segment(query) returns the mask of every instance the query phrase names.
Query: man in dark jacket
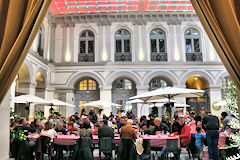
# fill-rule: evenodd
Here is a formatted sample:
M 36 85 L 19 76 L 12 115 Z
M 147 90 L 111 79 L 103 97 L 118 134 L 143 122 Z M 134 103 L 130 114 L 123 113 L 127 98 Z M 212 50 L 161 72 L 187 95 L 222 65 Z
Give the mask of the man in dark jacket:
M 218 159 L 218 150 L 219 132 L 219 121 L 217 116 L 212 115 L 210 111 L 206 111 L 206 116 L 203 118 L 202 122 L 203 128 L 206 132 L 206 135 L 208 147 L 209 159 Z
M 105 118 L 103 121 L 103 125 L 98 129 L 98 137 L 99 139 L 103 137 L 108 137 L 113 138 L 114 136 L 114 134 L 112 128 L 108 127 L 108 122 Z
M 164 131 L 164 134 L 168 134 L 166 133 L 171 131 L 170 130 L 168 126 L 166 124 L 162 123 L 161 122 L 160 118 L 155 118 L 154 121 L 155 127 L 153 131 L 153 134 L 158 134 L 163 131 Z
M 99 140 L 104 137 L 108 137 L 113 139 L 114 137 L 114 133 L 112 129 L 113 128 L 108 127 L 108 122 L 105 118 L 103 121 L 103 125 L 98 129 L 98 136 Z M 105 155 L 107 159 L 111 159 L 111 153 L 104 153 L 104 155 Z

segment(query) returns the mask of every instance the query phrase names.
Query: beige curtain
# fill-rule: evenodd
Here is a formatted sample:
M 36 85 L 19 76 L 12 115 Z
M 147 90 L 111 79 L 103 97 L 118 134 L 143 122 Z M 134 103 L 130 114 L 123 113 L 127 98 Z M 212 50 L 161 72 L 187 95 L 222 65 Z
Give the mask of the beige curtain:
M 233 79 L 237 85 L 239 91 L 240 89 L 240 0 L 191 0 L 193 6 L 201 22 L 213 44 L 221 59 L 223 63 L 227 69 L 230 75 Z M 240 112 L 240 104 L 239 106 L 239 114 Z M 239 98 L 240 100 L 240 96 L 238 93 Z
M 51 2 L 51 0 L 1 0 L 0 3 L 0 104 L 3 99 L 5 95 L 13 81 L 18 71 L 26 56 L 28 51 L 31 46 L 34 39 L 47 12 Z

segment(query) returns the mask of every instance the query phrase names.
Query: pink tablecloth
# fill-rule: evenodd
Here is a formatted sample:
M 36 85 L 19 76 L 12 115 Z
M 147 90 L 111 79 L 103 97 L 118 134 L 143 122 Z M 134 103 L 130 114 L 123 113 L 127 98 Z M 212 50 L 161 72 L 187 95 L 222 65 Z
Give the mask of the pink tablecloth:
M 167 139 L 177 139 L 174 137 L 169 137 L 166 135 L 160 135 L 162 136 L 154 135 L 145 135 L 142 137 L 139 138 L 145 139 L 149 139 L 150 141 L 150 146 L 153 147 L 165 147 L 166 145 Z M 78 135 L 70 136 L 72 135 L 58 135 L 54 140 L 53 142 L 56 144 L 61 145 L 73 145 L 77 142 L 75 141 L 81 137 Z M 220 134 L 219 139 L 219 146 L 221 146 L 225 145 L 226 139 L 226 135 Z M 39 135 L 29 135 L 28 137 L 30 141 L 35 141 L 41 136 Z M 95 144 L 97 144 L 99 140 L 97 135 L 93 135 L 92 143 Z M 113 142 L 116 144 L 120 143 L 120 137 L 114 137 L 114 138 Z M 178 141 L 178 146 L 180 146 L 180 141 Z
M 55 138 L 54 139 L 54 144 L 61 145 L 74 145 L 76 143 L 77 139 L 81 138 L 80 137 L 79 135 L 72 135 L 74 136 L 70 135 L 59 135 Z

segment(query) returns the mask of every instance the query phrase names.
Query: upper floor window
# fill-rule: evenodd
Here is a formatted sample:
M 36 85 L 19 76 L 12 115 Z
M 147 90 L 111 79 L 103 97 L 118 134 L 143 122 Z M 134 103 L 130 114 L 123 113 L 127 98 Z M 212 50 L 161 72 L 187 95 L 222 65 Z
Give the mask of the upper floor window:
M 133 89 L 133 85 L 131 81 L 127 79 L 119 79 L 117 80 L 116 81 L 116 89 L 128 90 L 132 90 Z
M 159 29 L 153 29 L 150 34 L 150 38 L 151 54 L 151 61 L 167 61 L 166 44 L 166 36 L 163 30 Z
M 115 34 L 115 61 L 132 61 L 131 50 L 130 44 L 131 40 L 131 36 L 129 32 L 125 29 L 122 29 L 118 30 Z
M 89 79 L 85 79 L 81 81 L 80 80 L 79 86 L 79 90 L 82 91 L 88 91 L 97 90 L 97 84 L 95 80 Z
M 225 76 L 222 80 L 222 86 L 221 91 L 222 95 L 221 93 L 222 97 L 222 99 L 225 99 L 225 97 L 227 93 L 228 92 L 231 85 L 231 81 L 232 81 L 230 77 L 228 75 L 226 78 Z
M 200 33 L 197 29 L 193 28 L 188 28 L 185 32 L 185 39 L 186 55 L 186 60 L 189 61 L 202 61 L 202 56 L 200 44 Z
M 92 31 L 86 30 L 88 31 L 83 31 L 80 35 L 80 47 L 78 57 L 78 61 L 81 62 L 94 62 L 95 58 L 94 49 L 94 39 L 95 41 L 94 33 Z
M 167 82 L 166 81 L 162 79 L 157 77 L 158 78 L 153 78 L 155 79 L 151 80 L 150 84 L 149 88 L 150 87 L 149 89 L 150 91 L 155 90 L 160 88 L 164 88 L 168 86 Z
M 41 26 L 38 33 L 38 41 L 37 45 L 38 43 L 37 47 L 37 51 L 40 56 L 43 57 L 44 50 L 43 49 L 43 29 Z

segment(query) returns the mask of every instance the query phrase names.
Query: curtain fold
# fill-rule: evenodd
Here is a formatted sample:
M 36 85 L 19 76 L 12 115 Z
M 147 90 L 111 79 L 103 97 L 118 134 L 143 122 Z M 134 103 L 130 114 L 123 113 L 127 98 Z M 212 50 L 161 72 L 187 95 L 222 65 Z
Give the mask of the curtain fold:
M 238 88 L 238 92 L 240 89 L 240 0 L 190 0 L 200 20 L 208 35 L 214 46 L 222 61 L 229 73 L 232 78 L 235 82 Z M 240 101 L 239 103 L 239 112 L 240 110 Z M 240 100 L 240 96 L 238 93 L 239 98 Z M 240 118 L 240 113 L 239 116 Z
M 5 95 L 12 83 L 31 46 L 34 39 L 36 35 L 47 12 L 51 2 L 51 0 L 5 0 L 0 1 L 0 22 L 1 20 L 0 27 L 0 104 L 3 99 Z

